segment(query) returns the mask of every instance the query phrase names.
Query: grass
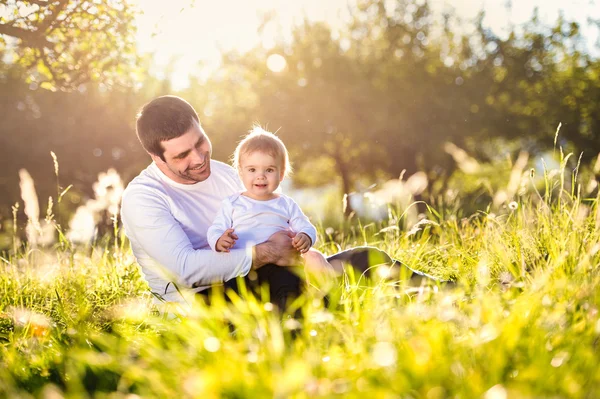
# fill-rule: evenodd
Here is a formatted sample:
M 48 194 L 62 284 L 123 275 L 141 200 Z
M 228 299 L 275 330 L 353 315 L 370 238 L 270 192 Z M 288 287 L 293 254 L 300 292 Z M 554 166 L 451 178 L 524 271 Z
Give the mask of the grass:
M 429 221 L 408 233 L 383 224 L 362 225 L 356 221 L 327 234 L 321 231 L 323 252 L 364 244 L 376 245 L 416 269 L 458 281 L 454 287 L 431 285 L 413 288 L 397 281 L 349 275 L 337 282 L 331 292 L 331 305 L 326 309 L 316 293 L 310 293 L 296 304 L 304 310 L 303 320 L 275 316 L 271 305 L 251 298 L 233 297 L 231 305 L 218 300 L 210 307 L 201 303 L 167 314 L 156 312 L 125 241 L 108 237 L 90 248 L 75 248 L 63 241 L 52 250 L 22 249 L 2 259 L 0 275 L 0 397 L 99 397 L 103 398 L 190 397 L 342 397 L 407 398 L 595 398 L 600 397 L 600 314 L 600 231 L 597 198 L 586 202 L 558 187 L 559 197 L 524 196 L 516 206 L 460 219 L 430 210 Z

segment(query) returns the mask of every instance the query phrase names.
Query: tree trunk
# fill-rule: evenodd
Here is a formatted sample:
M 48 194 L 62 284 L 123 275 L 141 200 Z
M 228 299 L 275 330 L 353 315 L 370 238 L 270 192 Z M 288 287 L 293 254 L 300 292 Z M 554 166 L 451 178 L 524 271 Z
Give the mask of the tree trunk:
M 349 167 L 343 160 L 338 151 L 333 156 L 336 163 L 336 167 L 342 180 L 342 195 L 344 199 L 345 206 L 344 207 L 344 216 L 349 216 L 353 211 L 350 201 L 349 195 L 352 189 L 351 184 L 350 174 Z

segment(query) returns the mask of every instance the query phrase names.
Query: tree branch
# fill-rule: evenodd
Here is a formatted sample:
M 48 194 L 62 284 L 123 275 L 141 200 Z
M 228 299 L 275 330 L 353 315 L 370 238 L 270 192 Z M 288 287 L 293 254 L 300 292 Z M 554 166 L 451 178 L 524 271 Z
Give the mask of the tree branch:
M 26 44 L 31 47 L 42 47 L 51 48 L 52 44 L 46 40 L 43 34 L 36 32 L 29 31 L 29 30 L 5 24 L 0 24 L 0 35 L 5 35 L 17 38 L 22 40 Z
M 40 25 L 38 31 L 45 34 L 47 29 L 55 22 L 62 11 L 67 7 L 69 0 L 60 0 L 60 1 L 55 8 L 52 8 L 52 14 L 44 19 Z
M 40 6 L 40 7 L 45 6 L 47 6 L 51 3 L 47 0 L 22 0 L 23 2 L 28 3 L 34 4 Z

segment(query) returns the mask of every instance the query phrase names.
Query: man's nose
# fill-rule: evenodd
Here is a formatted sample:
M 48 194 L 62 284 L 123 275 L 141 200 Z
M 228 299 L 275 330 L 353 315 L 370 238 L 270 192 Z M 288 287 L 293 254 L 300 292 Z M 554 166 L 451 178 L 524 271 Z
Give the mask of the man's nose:
M 204 163 L 205 158 L 205 154 L 197 149 L 194 149 L 192 152 L 192 162 L 196 163 Z

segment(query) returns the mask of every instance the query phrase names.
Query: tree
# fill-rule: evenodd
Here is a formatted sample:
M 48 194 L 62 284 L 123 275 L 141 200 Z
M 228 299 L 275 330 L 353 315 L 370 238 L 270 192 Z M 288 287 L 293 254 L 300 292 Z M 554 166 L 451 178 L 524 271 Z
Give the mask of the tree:
M 0 8 L 0 53 L 12 49 L 16 55 L 15 63 L 24 67 L 27 72 L 26 82 L 38 84 L 44 88 L 74 89 L 89 81 L 101 81 L 108 85 L 127 83 L 131 79 L 132 69 L 136 56 L 134 42 L 135 29 L 134 24 L 135 11 L 126 0 L 4 0 Z

